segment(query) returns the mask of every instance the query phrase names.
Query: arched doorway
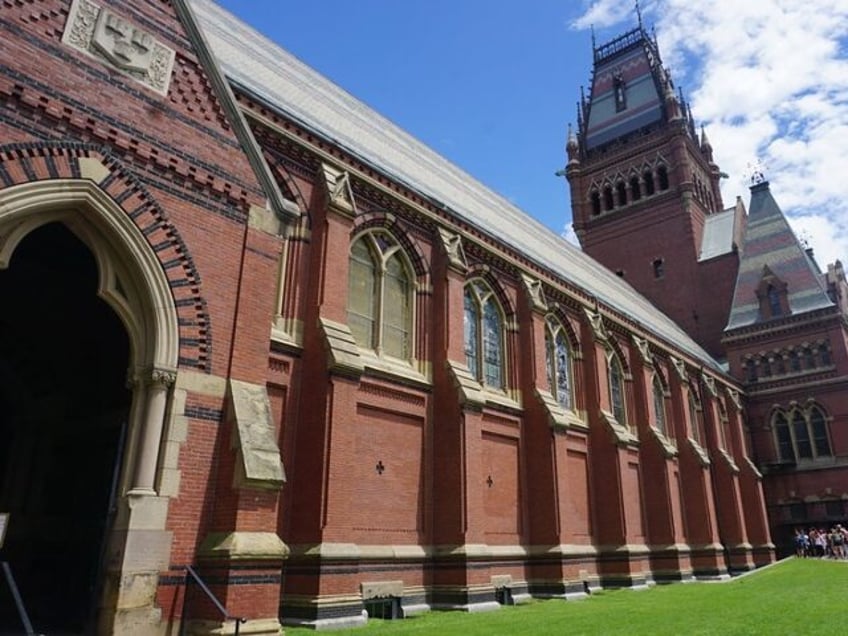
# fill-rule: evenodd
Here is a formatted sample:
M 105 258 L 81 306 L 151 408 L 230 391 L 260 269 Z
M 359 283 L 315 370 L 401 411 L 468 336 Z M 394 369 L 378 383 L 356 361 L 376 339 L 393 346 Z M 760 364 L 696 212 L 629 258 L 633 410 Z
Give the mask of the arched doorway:
M 20 419 L 57 411 L 65 403 L 64 425 L 45 426 L 56 457 L 38 476 L 51 490 L 32 500 L 73 509 L 48 528 L 22 526 L 13 511 L 7 542 L 24 533 L 26 542 L 40 542 L 39 533 L 68 534 L 64 548 L 71 547 L 76 528 L 58 527 L 68 520 L 97 519 L 101 530 L 80 528 L 91 551 L 58 550 L 49 573 L 77 603 L 97 603 L 97 633 L 126 633 L 127 624 L 140 629 L 139 619 L 154 632 L 160 622 L 155 601 L 159 574 L 169 566 L 171 537 L 165 527 L 170 497 L 159 494 L 158 480 L 163 431 L 180 349 L 177 309 L 165 270 L 147 238 L 130 215 L 91 179 L 46 179 L 0 189 L 0 275 L 0 318 L 15 321 L 8 328 L 0 323 L 0 384 L 1 434 L 35 429 Z M 4 465 L 18 459 L 19 452 L 0 443 L 0 479 L 5 480 Z M 62 386 L 56 404 L 38 394 L 38 386 Z M 73 579 L 61 567 L 70 567 L 73 553 L 84 562 Z M 50 540 L 44 539 L 43 548 L 29 553 L 49 563 Z M 108 503 L 113 485 L 117 511 L 110 531 Z M 88 607 L 71 613 L 76 625 L 89 619 Z M 0 483 L 0 492 L 18 493 L 25 485 Z M 28 252 L 33 263 L 30 273 L 16 270 Z M 103 545 L 109 545 L 104 567 L 100 567 Z M 9 469 L 13 479 L 24 479 L 18 469 Z M 61 607 L 54 605 L 51 614 L 60 618 Z M 52 593 L 47 585 L 34 595 Z M 4 559 L 12 555 L 12 548 L 2 550 Z M 5 590 L 0 585 L 0 613 Z M 67 429 L 75 432 L 57 442 Z M 28 337 L 12 334 L 12 326 Z M 85 515 L 87 505 L 95 514 Z
M 12 513 L 3 557 L 9 560 L 37 631 L 84 632 L 94 624 L 104 548 L 114 501 L 131 397 L 126 385 L 130 346 L 128 335 L 118 315 L 97 295 L 99 275 L 96 260 L 85 244 L 61 223 L 53 222 L 33 230 L 17 245 L 8 268 L 0 271 L 0 296 L 4 310 L 0 314 L 0 453 L 0 511 Z M 9 624 L 6 616 L 1 616 L 0 624 Z

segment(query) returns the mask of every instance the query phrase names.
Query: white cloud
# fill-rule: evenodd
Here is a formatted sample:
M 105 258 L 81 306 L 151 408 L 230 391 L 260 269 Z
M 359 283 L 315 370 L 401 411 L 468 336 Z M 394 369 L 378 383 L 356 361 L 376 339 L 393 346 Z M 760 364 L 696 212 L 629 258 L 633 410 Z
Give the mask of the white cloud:
M 689 0 L 656 0 L 642 4 L 646 22 L 655 22 L 662 57 L 690 101 L 694 117 L 704 122 L 719 165 L 732 177 L 723 182 L 724 205 L 729 205 L 740 194 L 748 201 L 746 178 L 749 165 L 760 159 L 766 166 L 771 190 L 796 232 L 808 240 L 822 266 L 837 259 L 848 260 L 848 93 L 848 0 L 761 0 L 746 3 L 733 0 L 694 3 Z M 571 25 L 582 29 L 597 18 L 608 18 L 602 25 L 617 25 L 623 30 L 633 25 L 632 0 L 602 0 L 591 3 L 584 14 Z
M 576 29 L 584 29 L 592 27 L 598 28 L 602 28 L 619 23 L 626 16 L 632 14 L 633 8 L 632 4 L 623 3 L 619 0 L 598 0 L 591 3 L 584 14 L 577 19 L 571 26 Z
M 563 229 L 561 233 L 561 237 L 579 249 L 581 249 L 580 243 L 572 223 L 567 223 Z

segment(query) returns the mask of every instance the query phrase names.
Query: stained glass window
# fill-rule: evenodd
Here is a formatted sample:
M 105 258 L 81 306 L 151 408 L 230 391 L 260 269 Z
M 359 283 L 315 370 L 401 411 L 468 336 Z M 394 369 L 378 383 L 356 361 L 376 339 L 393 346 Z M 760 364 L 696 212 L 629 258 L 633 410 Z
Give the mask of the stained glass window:
M 503 365 L 502 352 L 502 341 L 503 333 L 501 316 L 493 298 L 490 296 L 486 301 L 483 308 L 484 330 L 483 348 L 485 369 L 484 381 L 486 385 L 503 389 L 502 369 Z
M 556 319 L 550 319 L 547 324 L 546 335 L 546 356 L 548 385 L 552 394 L 561 406 L 569 410 L 573 409 L 572 362 L 571 352 L 566 333 L 562 325 Z
M 464 340 L 466 359 L 466 363 L 470 371 L 475 377 L 479 377 L 478 333 L 479 329 L 479 313 L 476 302 L 470 288 L 466 288 L 464 300 Z
M 653 397 L 655 416 L 655 426 L 663 435 L 667 435 L 666 424 L 665 402 L 663 389 L 659 379 L 656 375 L 653 382 Z
M 689 397 L 689 409 L 691 432 L 691 436 L 698 444 L 703 446 L 702 425 L 702 413 L 700 400 L 697 394 L 697 390 L 694 386 L 690 386 Z
M 374 348 L 375 317 L 377 312 L 377 274 L 374 256 L 365 240 L 359 240 L 353 246 L 351 250 L 349 276 L 348 323 L 354 337 L 359 345 L 365 348 Z
M 384 355 L 407 360 L 411 355 L 412 295 L 413 287 L 409 268 L 405 265 L 400 247 L 389 233 L 377 231 L 366 234 L 355 241 L 351 248 L 349 272 L 348 324 L 359 347 L 375 350 L 378 355 Z
M 505 388 L 504 367 L 504 331 L 502 314 L 492 291 L 481 281 L 474 281 L 466 287 L 464 299 L 464 341 L 467 365 L 470 371 L 479 381 L 488 386 L 501 389 Z
M 620 361 L 615 354 L 611 354 L 609 358 L 609 381 L 610 399 L 614 417 L 621 425 L 626 426 L 627 422 L 624 395 L 624 376 Z

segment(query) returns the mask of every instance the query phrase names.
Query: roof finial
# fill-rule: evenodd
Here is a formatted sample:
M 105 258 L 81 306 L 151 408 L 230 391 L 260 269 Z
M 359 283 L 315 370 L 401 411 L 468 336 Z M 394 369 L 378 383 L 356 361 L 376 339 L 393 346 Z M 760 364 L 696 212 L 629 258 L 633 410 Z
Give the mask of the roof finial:
M 704 124 L 702 123 L 700 127 L 700 144 L 703 149 L 711 148 L 711 145 L 707 137 Z
M 643 25 L 641 9 L 640 7 L 639 0 L 635 0 L 635 9 L 637 14 L 638 24 L 639 30 L 642 31 L 643 29 Z
M 747 164 L 746 177 L 748 178 L 751 188 L 765 183 L 767 186 L 768 182 L 766 175 L 767 167 L 761 158 L 757 158 L 752 166 L 750 162 Z
M 578 141 L 570 123 L 568 124 L 566 150 L 569 165 L 579 163 L 578 157 L 579 147 Z
M 596 50 L 596 39 L 594 27 L 594 24 L 591 24 L 590 27 L 593 52 L 594 54 Z

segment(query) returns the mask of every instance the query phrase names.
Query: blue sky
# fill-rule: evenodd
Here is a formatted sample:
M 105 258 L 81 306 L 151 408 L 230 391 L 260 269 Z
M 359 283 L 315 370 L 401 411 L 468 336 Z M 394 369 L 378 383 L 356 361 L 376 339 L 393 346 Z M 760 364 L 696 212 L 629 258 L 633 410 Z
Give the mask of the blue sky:
M 570 202 L 566 181 L 553 175 L 563 165 L 567 124 L 574 123 L 581 84 L 588 89 L 592 52 L 590 24 L 600 44 L 637 24 L 632 0 L 527 0 L 521 3 L 503 0 L 324 0 L 320 2 L 286 2 L 279 0 L 218 0 L 221 5 L 555 231 L 566 232 L 570 224 Z M 723 184 L 724 203 L 729 206 L 739 194 L 748 203 L 746 178 L 754 162 L 763 162 L 775 196 L 799 234 L 815 248 L 821 265 L 848 256 L 848 206 L 844 184 L 848 169 L 848 0 L 758 0 L 749 6 L 730 0 L 699 4 L 684 0 L 641 0 L 645 25 L 655 26 L 665 64 L 691 103 L 695 120 L 705 123 L 719 164 L 731 176 Z

